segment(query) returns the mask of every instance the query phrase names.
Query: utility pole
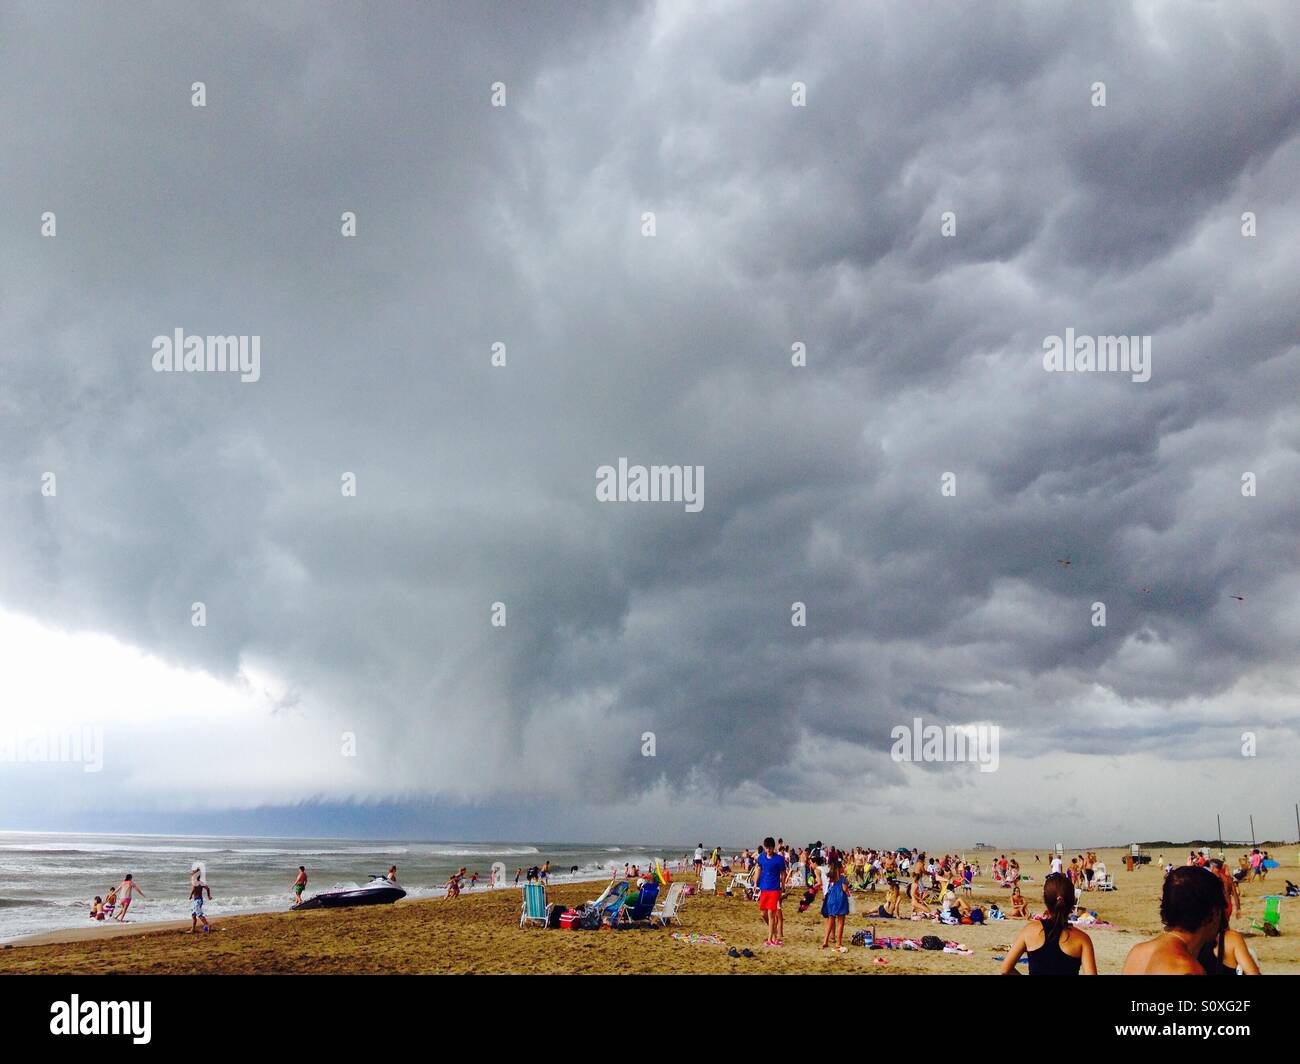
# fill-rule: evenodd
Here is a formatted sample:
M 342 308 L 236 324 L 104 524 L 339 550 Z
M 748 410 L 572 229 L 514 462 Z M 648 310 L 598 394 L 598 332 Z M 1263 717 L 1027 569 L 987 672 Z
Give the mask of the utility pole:
M 1253 815 L 1250 815 L 1250 825 L 1252 840 L 1252 848 L 1254 848 L 1256 844 L 1255 831 L 1253 824 Z
M 1218 844 L 1220 849 L 1223 849 L 1224 844 L 1221 823 L 1221 816 L 1216 813 L 1216 820 L 1218 827 Z
M 1295 807 L 1296 818 L 1297 824 L 1297 829 L 1298 839 L 1300 839 L 1300 803 L 1297 803 Z

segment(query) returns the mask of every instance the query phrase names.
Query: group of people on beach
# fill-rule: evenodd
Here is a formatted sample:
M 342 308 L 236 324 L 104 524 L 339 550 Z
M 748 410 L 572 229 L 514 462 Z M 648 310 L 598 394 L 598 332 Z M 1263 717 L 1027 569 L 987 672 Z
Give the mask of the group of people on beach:
M 120 923 L 126 923 L 130 906 L 137 896 L 142 899 L 147 898 L 143 891 L 134 880 L 133 874 L 127 873 L 120 884 L 109 889 L 105 896 L 94 896 L 88 918 L 99 921 L 114 920 Z M 189 933 L 195 932 L 201 922 L 204 932 L 212 930 L 204 913 L 204 898 L 210 900 L 212 896 L 210 888 L 204 880 L 201 866 L 196 865 L 191 869 L 189 894 L 192 921 Z
M 94 896 L 89 915 L 91 919 L 101 921 L 110 920 L 125 923 L 129 908 L 136 896 L 144 898 L 144 893 L 134 881 L 132 874 L 126 873 L 121 883 L 109 889 L 104 897 Z
M 798 908 L 803 912 L 820 893 L 824 930 L 821 947 L 844 953 L 843 934 L 852 890 L 873 890 L 883 882 L 889 894 L 875 915 L 879 918 L 899 918 L 904 897 L 910 902 L 912 918 L 934 917 L 943 923 L 974 924 L 1006 918 L 995 902 L 986 910 L 967 901 L 980 865 L 946 853 L 941 859 L 916 850 L 879 851 L 859 847 L 847 852 L 819 841 L 799 849 L 769 835 L 757 850 L 745 850 L 725 865 L 718 850 L 708 860 L 721 870 L 736 871 L 754 879 L 759 912 L 767 930 L 766 947 L 783 946 L 783 900 L 790 888 L 805 888 Z M 1166 872 L 1159 907 L 1163 933 L 1130 949 L 1121 974 L 1257 975 L 1261 972 L 1242 935 L 1229 926 L 1234 911 L 1241 912 L 1238 876 L 1229 871 L 1225 858 L 1194 853 L 1189 865 Z M 1043 912 L 1032 916 L 1020 886 L 1019 863 L 1003 855 L 993 862 L 994 881 L 1010 888 L 1010 918 L 1027 919 L 1002 961 L 1001 974 L 1016 975 L 1023 957 L 1031 974 L 1098 974 L 1092 940 L 1077 922 L 1078 893 L 1094 889 L 1100 862 L 1091 850 L 1072 859 L 1068 870 L 1060 853 L 1055 855 L 1042 887 Z M 696 848 L 693 864 L 698 872 L 705 866 L 703 844 Z

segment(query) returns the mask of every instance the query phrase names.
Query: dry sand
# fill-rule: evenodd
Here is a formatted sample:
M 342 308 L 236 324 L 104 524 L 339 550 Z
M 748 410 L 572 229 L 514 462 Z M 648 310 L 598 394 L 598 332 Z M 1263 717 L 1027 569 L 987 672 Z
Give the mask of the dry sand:
M 389 907 L 221 917 L 218 904 L 209 904 L 212 934 L 185 935 L 177 924 L 141 924 L 73 930 L 32 938 L 0 951 L 0 973 L 139 974 L 221 973 L 674 973 L 995 974 L 999 965 L 994 959 L 1015 936 L 1020 922 L 944 928 L 934 922 L 875 920 L 860 915 L 850 916 L 845 934 L 873 924 L 878 935 L 955 938 L 974 951 L 973 956 L 851 948 L 847 955 L 819 951 L 822 922 L 814 909 L 799 915 L 796 896 L 787 897 L 785 947 L 766 948 L 756 905 L 736 898 L 695 896 L 686 899 L 681 930 L 720 935 L 729 945 L 754 951 L 754 959 L 729 959 L 725 947 L 678 942 L 666 930 L 578 932 L 518 928 L 520 891 L 507 889 L 448 899 L 405 901 Z M 1131 945 L 1158 931 L 1157 906 L 1162 877 L 1153 865 L 1131 874 L 1123 871 L 1121 850 L 1098 851 L 1117 878 L 1118 892 L 1086 894 L 1088 905 L 1117 928 L 1090 930 L 1101 974 L 1117 974 Z M 1300 898 L 1283 900 L 1282 937 L 1268 938 L 1250 929 L 1250 920 L 1261 918 L 1264 895 L 1282 891 L 1285 876 L 1299 881 L 1296 846 L 1275 852 L 1282 865 L 1265 881 L 1242 886 L 1247 913 L 1232 926 L 1246 934 L 1266 974 L 1300 974 Z M 1031 903 L 1039 899 L 1046 863 L 1034 863 L 1034 852 L 1018 852 L 1022 867 L 1035 881 L 1024 888 Z M 560 902 L 582 902 L 599 892 L 599 884 L 556 887 L 548 896 Z M 993 888 L 986 877 L 974 892 L 976 900 L 1005 902 L 1008 891 Z M 884 897 L 858 894 L 860 910 Z M 1178 864 L 1178 853 L 1164 855 Z

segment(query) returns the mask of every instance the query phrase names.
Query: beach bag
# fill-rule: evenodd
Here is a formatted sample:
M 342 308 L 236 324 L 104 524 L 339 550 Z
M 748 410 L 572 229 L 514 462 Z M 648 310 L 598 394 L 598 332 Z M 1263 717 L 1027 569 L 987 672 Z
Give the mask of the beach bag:
M 940 951 L 944 949 L 944 942 L 936 936 L 930 935 L 925 935 L 921 941 L 922 949 L 933 951 Z
M 560 921 L 565 908 L 557 903 L 549 903 L 546 909 L 546 923 L 545 925 L 547 929 L 556 929 L 561 926 Z
M 569 908 L 559 915 L 559 928 L 567 930 L 577 930 L 581 914 L 576 908 Z

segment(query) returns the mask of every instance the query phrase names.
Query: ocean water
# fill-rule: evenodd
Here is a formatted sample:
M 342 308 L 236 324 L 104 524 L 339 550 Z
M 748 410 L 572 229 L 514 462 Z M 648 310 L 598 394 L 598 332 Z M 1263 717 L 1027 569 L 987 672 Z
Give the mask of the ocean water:
M 210 919 L 237 913 L 287 910 L 291 904 L 291 887 L 301 863 L 309 875 L 306 898 L 317 892 L 359 886 L 396 864 L 398 881 L 411 897 L 442 897 L 446 878 L 462 866 L 479 873 L 483 890 L 494 862 L 506 865 L 508 884 L 513 884 L 517 868 L 551 862 L 553 882 L 601 880 L 630 863 L 644 868 L 656 858 L 676 862 L 690 849 L 624 845 L 604 845 L 333 840 L 314 838 L 272 838 L 0 832 L 0 941 L 53 930 L 89 926 L 88 912 L 94 895 L 102 897 L 129 872 L 145 896 L 132 902 L 130 918 L 137 922 L 189 918 L 189 872 L 196 862 L 202 864 L 214 897 L 204 905 Z

